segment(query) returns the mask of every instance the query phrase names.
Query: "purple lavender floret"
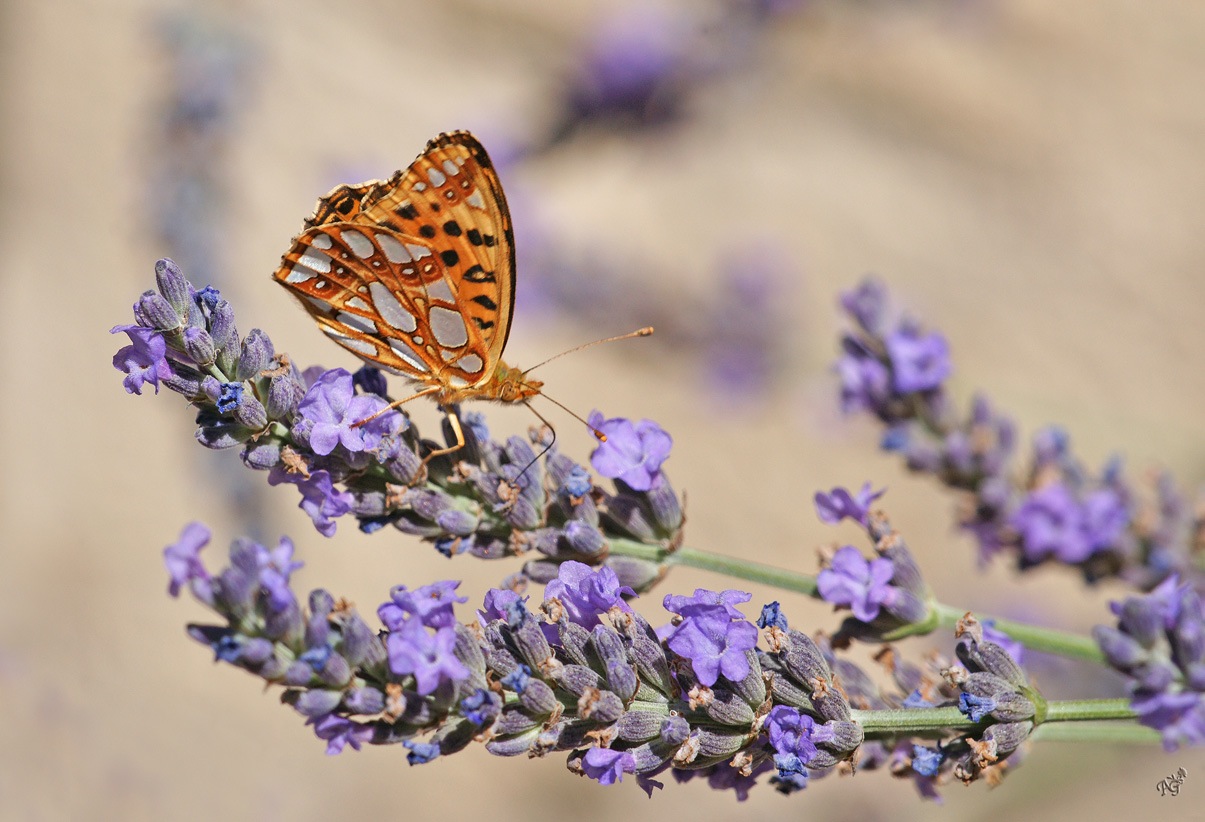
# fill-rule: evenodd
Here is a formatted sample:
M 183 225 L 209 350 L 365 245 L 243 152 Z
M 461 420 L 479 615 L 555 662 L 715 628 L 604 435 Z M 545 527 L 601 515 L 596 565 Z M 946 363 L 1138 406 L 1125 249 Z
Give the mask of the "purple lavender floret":
M 159 381 L 170 379 L 173 375 L 172 369 L 166 357 L 167 346 L 162 332 L 136 325 L 119 325 L 111 329 L 110 333 L 126 333 L 130 340 L 130 344 L 120 349 L 113 357 L 113 366 L 126 374 L 122 384 L 128 393 L 140 395 L 142 386 L 149 383 L 158 394 Z
M 662 480 L 660 468 L 669 455 L 673 439 L 653 421 L 645 419 L 635 424 L 624 418 L 605 419 L 600 411 L 593 411 L 588 418 L 589 427 L 606 435 L 606 441 L 599 444 L 591 456 L 591 464 L 602 476 L 621 480 L 635 491 L 648 491 L 658 486 Z
M 847 545 L 837 551 L 828 567 L 820 572 L 817 577 L 818 590 L 822 598 L 833 605 L 849 607 L 857 619 L 869 623 L 878 617 L 881 606 L 893 598 L 894 594 L 889 584 L 894 574 L 894 569 L 890 560 L 881 557 L 871 560 L 865 559 L 857 548 Z
M 856 495 L 852 495 L 845 488 L 835 487 L 829 493 L 815 492 L 814 501 L 820 521 L 830 524 L 836 524 L 846 517 L 867 526 L 870 505 L 885 494 L 886 488 L 876 492 L 872 491 L 872 484 L 867 481 Z
M 366 424 L 357 424 L 384 409 L 387 404 L 379 396 L 355 393 L 355 383 L 351 374 L 343 369 L 334 369 L 325 373 L 311 385 L 298 406 L 298 419 L 293 433 L 309 444 L 316 455 L 323 456 L 330 455 L 338 445 L 353 453 L 371 450 L 379 446 L 384 437 L 397 434 L 405 425 L 405 418 L 397 412 L 390 411 Z

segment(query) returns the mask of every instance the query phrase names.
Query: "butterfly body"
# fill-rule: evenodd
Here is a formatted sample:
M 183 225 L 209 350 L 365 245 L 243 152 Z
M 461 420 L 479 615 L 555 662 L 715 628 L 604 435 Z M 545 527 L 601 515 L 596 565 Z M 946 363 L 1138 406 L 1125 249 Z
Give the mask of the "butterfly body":
M 408 168 L 394 174 L 389 180 L 339 186 L 323 197 L 273 277 L 298 298 L 325 334 L 366 362 L 406 377 L 424 386 L 417 394 L 430 396 L 445 407 L 470 399 L 517 404 L 539 393 L 542 385 L 500 359 L 509 333 L 515 293 L 514 241 L 509 211 L 495 171 L 482 145 L 469 132 L 453 132 L 437 136 Z

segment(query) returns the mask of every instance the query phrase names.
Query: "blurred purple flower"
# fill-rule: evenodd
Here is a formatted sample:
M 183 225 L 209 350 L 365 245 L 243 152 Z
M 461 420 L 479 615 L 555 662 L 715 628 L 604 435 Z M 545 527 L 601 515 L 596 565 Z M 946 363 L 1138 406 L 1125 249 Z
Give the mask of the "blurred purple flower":
M 1114 489 L 1101 489 L 1090 494 L 1082 504 L 1063 482 L 1052 482 L 1029 493 L 1011 517 L 1010 524 L 1020 535 L 1024 555 L 1030 562 L 1038 562 L 1050 556 L 1069 564 L 1082 562 L 1094 554 L 1115 544 L 1129 521 L 1129 515 L 1119 494 Z
M 864 526 L 868 525 L 869 506 L 885 494 L 886 488 L 873 493 L 871 482 L 866 482 L 856 496 L 852 496 L 844 487 L 835 487 L 827 495 L 819 491 L 813 496 L 819 519 L 826 524 L 836 524 L 846 517 L 852 519 Z
M 844 413 L 866 410 L 877 414 L 890 395 L 890 373 L 887 367 L 859 341 L 848 337 L 842 340 L 843 354 L 834 366 L 841 381 L 841 408 Z
M 944 336 L 936 331 L 922 337 L 915 328 L 905 326 L 888 335 L 884 341 L 893 370 L 895 390 L 904 394 L 937 389 L 952 371 L 948 344 Z
M 199 553 L 210 542 L 211 532 L 206 526 L 198 522 L 192 522 L 185 526 L 178 541 L 164 548 L 164 560 L 170 576 L 169 593 L 172 597 L 178 597 L 181 588 L 186 584 L 190 585 L 193 592 L 201 601 L 212 601 L 211 586 L 211 577 L 200 560 Z

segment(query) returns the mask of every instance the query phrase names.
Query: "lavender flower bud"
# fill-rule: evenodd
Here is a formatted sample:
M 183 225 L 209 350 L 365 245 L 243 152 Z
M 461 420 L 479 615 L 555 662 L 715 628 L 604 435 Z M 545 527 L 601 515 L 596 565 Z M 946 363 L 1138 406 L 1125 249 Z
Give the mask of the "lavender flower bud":
M 547 717 L 553 714 L 560 704 L 556 697 L 554 690 L 548 684 L 541 680 L 533 678 L 528 680 L 523 690 L 519 695 L 519 703 L 534 716 Z
M 582 696 L 588 689 L 601 690 L 603 683 L 601 677 L 590 668 L 583 666 L 570 664 L 553 673 L 553 678 L 560 687 L 578 697 Z
M 1009 654 L 1007 650 L 997 643 L 986 641 L 976 642 L 970 635 L 965 635 L 959 639 L 955 649 L 958 657 L 970 671 L 985 671 L 1003 679 L 1015 687 L 1028 685 L 1026 676 L 1020 667 Z
M 660 741 L 666 745 L 677 746 L 685 742 L 690 734 L 690 725 L 686 719 L 678 715 L 670 715 L 663 720 L 660 730 Z
M 798 631 L 791 629 L 788 634 L 790 645 L 779 655 L 784 668 L 799 684 L 806 684 L 815 679 L 828 680 L 831 676 L 831 671 L 820 650 L 812 639 Z
M 248 442 L 241 455 L 244 465 L 255 470 L 269 470 L 280 463 L 282 451 L 280 441 L 273 439 L 263 439 L 258 442 L 254 441 Z
M 655 484 L 653 488 L 646 492 L 646 498 L 654 518 L 663 533 L 670 537 L 682 526 L 683 516 L 679 500 L 666 476 L 662 474 L 660 483 Z
M 726 688 L 722 688 L 717 685 L 713 690 L 714 697 L 710 703 L 706 705 L 705 710 L 708 717 L 720 724 L 728 726 L 748 728 L 753 724 L 755 717 L 753 710 L 743 699 Z
M 269 418 L 275 420 L 288 420 L 293 414 L 296 409 L 301 397 L 304 392 L 292 373 L 272 377 L 269 384 L 267 410 Z
M 178 266 L 171 260 L 167 258 L 162 258 L 155 263 L 155 277 L 158 289 L 160 293 L 172 307 L 177 316 L 186 314 L 191 301 L 189 290 L 189 285 Z
M 849 720 L 851 715 L 849 703 L 841 693 L 829 683 L 825 687 L 815 689 L 811 695 L 812 702 L 818 714 L 825 720 L 831 720 L 844 721 Z
M 571 520 L 565 527 L 564 533 L 566 540 L 576 553 L 588 558 L 594 558 L 601 554 L 606 545 L 605 538 L 599 530 L 588 523 L 578 520 Z
M 1020 721 L 1016 722 L 1005 722 L 991 726 L 983 733 L 983 740 L 995 742 L 997 757 L 1003 758 L 1017 749 L 1029 736 L 1032 732 L 1034 727 L 1033 723 L 1028 721 Z
M 303 692 L 292 692 L 298 695 L 292 703 L 293 707 L 301 714 L 307 716 L 321 716 L 333 712 L 338 706 L 342 698 L 342 692 L 332 690 L 310 689 Z
M 722 732 L 707 728 L 699 728 L 696 737 L 698 743 L 697 752 L 689 764 L 695 767 L 725 762 L 742 749 L 750 740 L 750 734 L 738 732 Z
M 446 533 L 458 536 L 469 536 L 474 533 L 479 523 L 479 519 L 468 512 L 457 509 L 451 509 L 442 512 L 435 517 L 436 524 Z
M 218 301 L 210 316 L 209 330 L 217 351 L 217 364 L 225 374 L 235 373 L 237 361 L 241 348 L 233 310 L 228 301 L 223 299 Z
M 541 628 L 541 623 L 533 618 L 525 618 L 522 623 L 512 633 L 513 640 L 524 661 L 534 670 L 540 671 L 546 668 L 549 660 L 552 656 L 552 651 Z
M 239 445 L 247 441 L 254 432 L 230 421 L 218 420 L 209 424 L 200 426 L 193 434 L 199 443 L 208 448 L 215 450 L 221 450 Z
M 521 734 L 507 738 L 495 738 L 486 743 L 486 749 L 490 754 L 498 756 L 515 756 L 527 754 L 539 737 L 540 730 L 538 726 Z
M 558 638 L 564 652 L 571 662 L 585 666 L 590 666 L 590 650 L 592 650 L 592 633 L 578 623 L 563 620 L 557 624 Z
M 344 693 L 341 705 L 348 712 L 361 715 L 371 715 L 379 713 L 385 709 L 385 695 L 381 690 L 371 687 L 355 687 Z
M 787 705 L 809 713 L 815 712 L 815 708 L 810 699 L 810 691 L 806 691 L 790 679 L 790 677 L 777 673 L 771 674 L 770 692 L 773 696 L 775 703 Z
M 622 700 L 615 694 L 607 689 L 592 695 L 587 693 L 579 703 L 579 714 L 584 718 L 600 724 L 611 724 L 618 720 L 624 713 L 624 705 Z
M 664 714 L 651 711 L 631 710 L 623 714 L 617 721 L 616 727 L 617 739 L 628 742 L 642 742 L 658 738 L 661 732 L 662 725 L 666 718 Z
M 608 688 L 625 701 L 629 700 L 637 693 L 638 681 L 634 668 L 627 658 L 627 652 L 622 640 L 617 632 L 605 625 L 599 625 L 592 630 L 592 645 L 603 666 L 607 680 Z
M 660 644 L 645 637 L 634 637 L 633 642 L 633 655 L 641 683 L 657 690 L 661 695 L 666 696 L 675 693 L 676 688 L 664 650 Z
M 183 395 L 187 400 L 194 401 L 200 399 L 204 394 L 202 387 L 203 376 L 192 368 L 174 361 L 171 365 L 172 376 L 164 380 L 163 384 L 171 390 Z
M 244 393 L 240 402 L 233 412 L 234 419 L 243 426 L 254 431 L 260 431 L 267 426 L 268 420 L 265 408 L 256 398 L 248 393 Z
M 606 506 L 607 517 L 619 528 L 638 540 L 649 542 L 655 541 L 656 537 L 654 530 L 647 520 L 639 499 L 631 495 L 618 495 L 608 498 Z
M 345 616 L 342 628 L 342 653 L 350 664 L 371 670 L 383 664 L 388 657 L 384 644 L 376 632 L 372 631 L 364 620 L 354 613 Z M 462 659 L 468 668 L 475 669 Z
M 215 364 L 216 352 L 213 339 L 204 329 L 189 327 L 183 331 L 183 342 L 185 351 L 194 362 L 203 368 L 207 368 Z
M 731 682 L 731 687 L 734 693 L 744 700 L 746 704 L 755 709 L 760 707 L 766 699 L 766 686 L 758 654 L 752 650 L 744 652 L 749 664 L 749 671 L 742 680 Z
M 471 676 L 460 684 L 462 689 L 470 692 L 485 687 L 486 658 L 477 638 L 466 626 L 459 623 L 454 625 L 456 640 L 453 650 L 454 656 L 470 671 Z
M 257 328 L 253 328 L 242 342 L 236 373 L 236 379 L 245 381 L 257 378 L 260 372 L 268 368 L 275 355 L 274 348 L 270 339 L 263 331 Z
M 665 576 L 667 569 L 660 564 L 647 560 L 632 557 L 620 556 L 610 556 L 605 560 L 605 565 L 616 573 L 620 585 L 630 586 L 638 594 L 645 593 L 655 586 Z
M 525 734 L 532 730 L 540 727 L 543 723 L 522 710 L 510 707 L 503 710 L 492 729 L 496 737 L 504 737 L 516 734 Z
M 135 307 L 136 316 L 144 326 L 163 331 L 173 331 L 179 328 L 181 324 L 180 316 L 168 301 L 161 295 L 153 291 L 147 291 L 141 295 Z

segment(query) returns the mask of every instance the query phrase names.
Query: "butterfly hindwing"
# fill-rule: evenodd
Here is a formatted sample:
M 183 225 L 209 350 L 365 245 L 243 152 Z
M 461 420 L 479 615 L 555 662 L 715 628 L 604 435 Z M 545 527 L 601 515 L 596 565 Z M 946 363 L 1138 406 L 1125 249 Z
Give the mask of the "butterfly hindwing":
M 506 344 L 513 310 L 515 275 L 513 233 L 509 211 L 497 175 L 482 145 L 466 131 L 444 134 L 429 143 L 426 150 L 408 168 L 395 174 L 387 183 L 366 192 L 361 205 L 364 218 L 425 241 L 437 249 L 453 291 L 458 295 L 462 310 L 477 327 L 488 347 L 490 364 L 497 363 Z

